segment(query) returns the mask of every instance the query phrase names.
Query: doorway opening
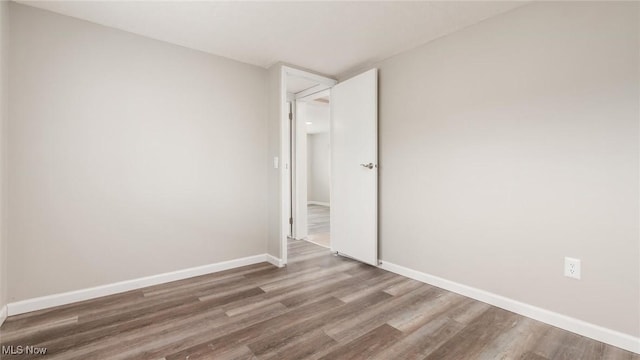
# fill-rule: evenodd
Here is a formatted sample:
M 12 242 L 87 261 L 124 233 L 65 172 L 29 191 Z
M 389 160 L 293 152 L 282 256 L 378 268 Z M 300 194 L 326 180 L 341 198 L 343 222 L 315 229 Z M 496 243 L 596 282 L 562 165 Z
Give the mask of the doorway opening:
M 330 124 L 330 89 L 336 82 L 330 79 L 294 69 L 285 68 L 286 76 L 284 76 L 287 101 L 285 109 L 289 111 L 288 122 L 288 137 L 290 145 L 288 149 L 291 166 L 289 181 L 289 201 L 287 205 L 289 214 L 288 239 L 308 241 L 330 249 Z M 286 250 L 287 244 L 283 243 L 282 247 Z
M 378 162 L 378 130 L 377 123 L 378 101 L 377 86 L 378 82 L 377 69 L 371 69 L 337 84 L 334 80 L 303 71 L 283 66 L 281 74 L 281 107 L 288 110 L 282 112 L 281 153 L 284 165 L 281 171 L 281 256 L 280 263 L 286 265 L 289 239 L 305 240 L 320 243 L 324 234 L 331 252 L 375 266 L 378 266 Z M 313 182 L 310 165 L 323 164 L 313 156 L 318 137 L 313 132 L 314 119 L 309 114 L 322 108 L 326 104 L 330 120 L 328 124 L 330 165 L 319 165 L 330 173 L 322 179 L 330 178 L 329 196 L 324 198 L 309 192 L 319 181 Z
M 330 90 L 326 90 L 316 94 L 297 100 L 297 116 L 300 124 L 304 124 L 303 128 L 298 130 L 301 136 L 306 137 L 304 144 L 306 148 L 306 158 L 298 158 L 296 163 L 300 168 L 301 173 L 306 171 L 306 193 L 307 225 L 306 240 L 330 249 L 330 156 L 331 152 L 330 141 Z M 300 206 L 304 206 L 305 200 L 300 198 Z

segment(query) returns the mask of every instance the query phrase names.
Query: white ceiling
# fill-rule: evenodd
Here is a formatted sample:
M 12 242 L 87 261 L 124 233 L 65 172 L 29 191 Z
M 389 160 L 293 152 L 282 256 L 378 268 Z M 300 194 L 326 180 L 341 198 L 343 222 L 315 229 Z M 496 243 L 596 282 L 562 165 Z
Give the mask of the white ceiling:
M 301 115 L 308 117 L 302 120 L 305 120 L 306 130 L 307 134 L 328 133 L 330 129 L 330 107 L 329 103 L 330 95 L 330 89 L 325 90 L 301 99 L 299 103 L 303 102 L 306 108 Z
M 83 19 L 104 25 L 267 68 L 280 61 L 336 77 L 343 75 L 439 37 L 522 5 L 523 2 L 493 1 L 367 2 L 360 1 L 346 2 L 303 2 L 171 1 L 17 1 L 28 5 Z
M 330 108 L 328 104 L 323 104 L 311 102 L 307 103 L 307 107 L 304 113 L 305 119 L 306 133 L 309 134 L 328 133 L 330 129 Z

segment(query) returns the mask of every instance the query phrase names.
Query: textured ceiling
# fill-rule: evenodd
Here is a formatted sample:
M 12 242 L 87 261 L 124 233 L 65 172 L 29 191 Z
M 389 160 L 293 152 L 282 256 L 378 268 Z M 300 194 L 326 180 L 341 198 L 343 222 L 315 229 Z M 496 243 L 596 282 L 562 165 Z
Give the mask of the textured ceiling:
M 520 6 L 524 2 L 498 1 L 363 2 L 304 2 L 168 1 L 17 1 L 25 4 L 85 20 L 263 67 L 268 67 L 280 61 L 313 70 L 331 76 L 339 76 L 412 48 L 449 33 Z

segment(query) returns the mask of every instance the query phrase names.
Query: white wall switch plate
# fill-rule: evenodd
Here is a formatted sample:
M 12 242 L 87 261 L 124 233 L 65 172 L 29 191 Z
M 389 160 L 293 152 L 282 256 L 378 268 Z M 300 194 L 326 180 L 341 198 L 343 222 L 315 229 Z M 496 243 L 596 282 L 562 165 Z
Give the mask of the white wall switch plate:
M 278 157 L 274 157 L 273 159 L 273 163 L 274 169 L 278 169 L 279 167 L 279 159 Z
M 565 257 L 564 271 L 564 275 L 571 278 L 577 279 L 581 279 L 581 260 L 575 258 Z

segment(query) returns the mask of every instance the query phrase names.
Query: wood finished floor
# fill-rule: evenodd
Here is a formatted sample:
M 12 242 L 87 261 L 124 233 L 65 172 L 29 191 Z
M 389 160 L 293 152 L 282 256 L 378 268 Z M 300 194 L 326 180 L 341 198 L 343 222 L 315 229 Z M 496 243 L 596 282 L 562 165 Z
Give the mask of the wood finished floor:
M 47 356 L 1 356 L 5 359 L 235 359 L 518 359 L 528 360 L 559 359 L 640 359 L 632 353 L 606 345 L 465 297 L 344 258 L 331 255 L 328 250 L 304 241 L 291 241 L 290 246 L 290 264 L 282 269 L 263 263 L 46 310 L 10 317 L 0 329 L 1 345 L 34 345 L 48 348 Z
M 326 247 L 330 247 L 330 206 L 311 204 L 307 207 L 308 240 L 316 244 Z

